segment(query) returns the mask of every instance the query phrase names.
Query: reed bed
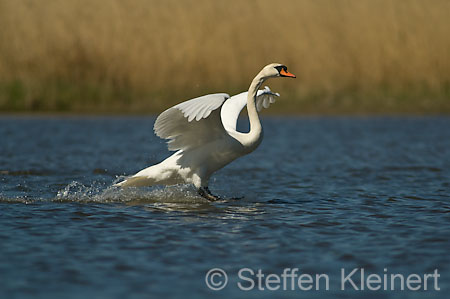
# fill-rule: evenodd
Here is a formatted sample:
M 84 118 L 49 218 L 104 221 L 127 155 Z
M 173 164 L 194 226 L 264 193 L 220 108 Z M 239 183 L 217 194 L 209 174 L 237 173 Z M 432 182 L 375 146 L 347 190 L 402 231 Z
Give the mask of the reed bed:
M 450 113 L 450 0 L 384 0 L 368 1 L 356 0 L 228 1 L 190 0 L 135 0 L 131 1 L 111 0 L 0 0 L 0 111 L 138 112 L 157 112 L 185 99 L 207 93 L 225 91 L 231 93 L 246 90 L 251 80 L 261 67 L 271 62 L 282 62 L 299 77 L 295 80 L 272 80 L 267 84 L 283 95 L 279 103 L 269 110 L 278 113 Z

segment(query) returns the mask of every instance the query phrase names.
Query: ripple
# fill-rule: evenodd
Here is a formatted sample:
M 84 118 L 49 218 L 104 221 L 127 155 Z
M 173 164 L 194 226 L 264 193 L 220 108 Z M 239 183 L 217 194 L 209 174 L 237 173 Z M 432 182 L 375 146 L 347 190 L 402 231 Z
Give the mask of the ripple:
M 53 174 L 53 172 L 45 170 L 37 170 L 31 169 L 29 170 L 0 170 L 0 175 L 17 176 L 48 176 Z
M 343 223 L 338 222 L 326 221 L 314 221 L 309 223 L 301 224 L 301 226 L 308 227 L 327 227 L 338 226 L 342 224 Z
M 409 199 L 421 201 L 433 201 L 433 199 L 422 198 L 422 197 L 411 195 L 407 195 L 403 197 L 406 199 Z
M 386 167 L 381 168 L 386 171 L 398 171 L 413 172 L 424 171 L 436 172 L 440 172 L 444 171 L 440 168 L 432 166 L 390 166 Z

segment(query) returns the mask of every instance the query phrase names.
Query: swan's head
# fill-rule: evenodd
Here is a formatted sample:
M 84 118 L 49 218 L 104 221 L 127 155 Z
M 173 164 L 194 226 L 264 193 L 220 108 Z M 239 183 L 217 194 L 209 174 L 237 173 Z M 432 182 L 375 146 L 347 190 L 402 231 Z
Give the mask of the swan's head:
M 261 73 L 265 78 L 276 77 L 286 77 L 295 78 L 297 77 L 293 74 L 287 71 L 287 67 L 285 65 L 278 63 L 273 63 L 264 67 Z

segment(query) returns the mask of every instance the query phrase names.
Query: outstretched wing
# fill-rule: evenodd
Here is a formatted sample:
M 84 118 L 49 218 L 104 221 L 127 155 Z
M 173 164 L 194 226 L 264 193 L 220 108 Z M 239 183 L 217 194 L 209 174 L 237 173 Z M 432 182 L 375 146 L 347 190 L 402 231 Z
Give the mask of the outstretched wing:
M 256 101 L 256 105 L 257 109 L 258 112 L 262 110 L 262 108 L 269 108 L 270 104 L 276 103 L 275 102 L 277 97 L 281 96 L 280 95 L 279 93 L 272 92 L 268 86 L 265 86 L 263 90 L 258 90 Z
M 222 137 L 226 132 L 222 124 L 220 117 L 220 108 L 225 101 L 231 97 L 227 94 L 223 93 L 217 93 L 195 98 L 179 104 L 168 109 L 160 114 L 156 120 L 154 126 L 154 131 L 156 135 L 163 139 L 168 139 L 168 149 L 172 151 L 181 150 L 185 150 L 199 146 Z
M 244 92 L 239 94 L 232 97 L 225 102 L 221 110 L 221 117 L 224 128 L 228 131 L 236 131 L 237 120 L 242 109 L 246 106 L 247 102 L 247 98 L 248 92 Z M 276 101 L 276 97 L 280 97 L 279 93 L 275 93 L 271 91 L 269 87 L 266 86 L 263 90 L 258 90 L 256 100 L 256 107 L 259 112 L 263 107 L 267 108 Z

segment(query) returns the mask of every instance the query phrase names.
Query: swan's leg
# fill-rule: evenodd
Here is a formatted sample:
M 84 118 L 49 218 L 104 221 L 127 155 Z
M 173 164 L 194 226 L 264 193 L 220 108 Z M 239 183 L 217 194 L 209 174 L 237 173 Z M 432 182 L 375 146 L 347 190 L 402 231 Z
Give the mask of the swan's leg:
M 198 194 L 203 197 L 210 201 L 216 201 L 221 199 L 220 197 L 213 195 L 210 191 L 208 187 L 200 187 L 198 190 Z

